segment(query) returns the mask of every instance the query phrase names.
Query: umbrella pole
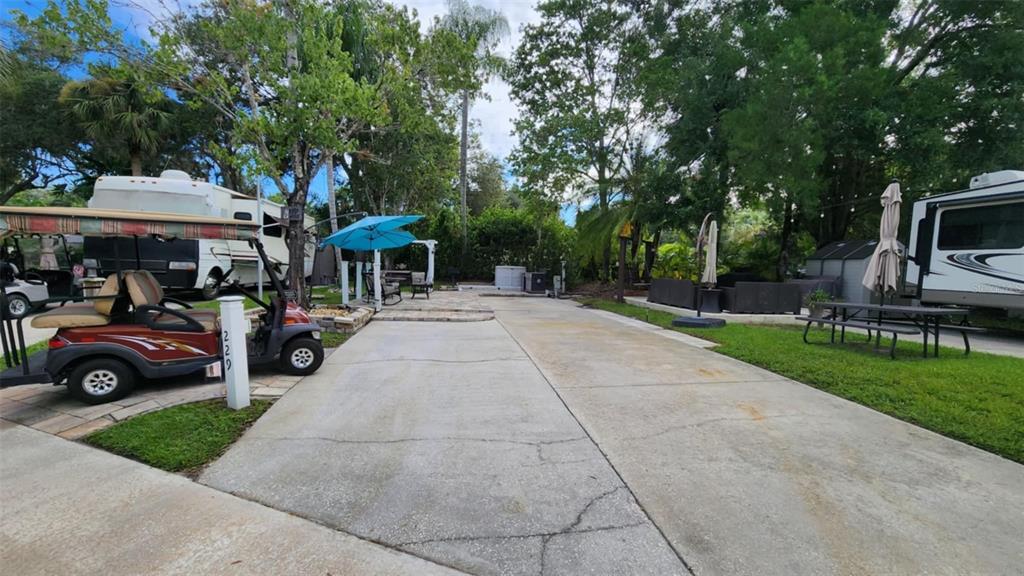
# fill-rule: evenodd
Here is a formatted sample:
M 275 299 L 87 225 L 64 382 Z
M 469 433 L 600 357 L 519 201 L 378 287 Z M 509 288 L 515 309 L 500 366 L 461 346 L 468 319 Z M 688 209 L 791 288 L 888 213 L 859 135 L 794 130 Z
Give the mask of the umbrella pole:
M 679 327 L 702 328 L 717 327 L 724 326 L 726 323 L 724 319 L 712 317 L 713 318 L 703 318 L 701 310 L 703 302 L 702 286 L 703 270 L 703 249 L 706 244 L 705 232 L 707 229 L 708 222 L 712 215 L 710 212 L 705 218 L 698 235 L 697 247 L 697 271 L 698 275 L 696 305 L 697 313 L 696 317 L 681 316 L 672 320 L 672 325 Z
M 699 241 L 697 248 L 698 263 L 697 270 L 698 274 L 697 291 L 697 319 L 702 317 L 701 309 L 702 307 L 702 280 L 703 268 L 702 263 L 703 257 L 702 242 Z
M 375 311 L 381 311 L 382 307 L 381 296 L 381 261 L 380 250 L 374 250 L 374 267 L 373 271 L 374 291 L 374 303 Z
M 340 262 L 341 268 L 340 267 L 341 301 L 343 306 L 348 306 L 350 302 L 349 291 L 349 262 L 345 260 L 341 253 L 341 249 L 337 249 L 338 253 L 337 261 Z

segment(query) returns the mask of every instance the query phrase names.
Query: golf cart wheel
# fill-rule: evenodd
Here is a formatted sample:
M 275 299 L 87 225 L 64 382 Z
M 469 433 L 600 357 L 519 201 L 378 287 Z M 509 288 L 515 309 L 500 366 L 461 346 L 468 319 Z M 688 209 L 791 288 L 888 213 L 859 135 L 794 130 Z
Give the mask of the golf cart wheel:
M 280 360 L 281 370 L 287 374 L 296 375 L 306 375 L 314 373 L 323 362 L 324 354 L 321 342 L 312 338 L 298 337 L 288 342 L 281 351 Z
M 203 284 L 202 293 L 203 298 L 207 300 L 211 300 L 216 298 L 220 294 L 221 286 L 223 280 L 220 270 L 214 269 L 209 272 Z
M 130 393 L 135 384 L 135 375 L 133 370 L 123 362 L 110 358 L 100 358 L 83 362 L 73 369 L 68 377 L 67 387 L 72 396 L 88 404 L 100 404 L 120 399 Z
M 32 309 L 31 302 L 24 295 L 18 294 L 7 294 L 8 306 L 7 312 L 12 319 L 20 319 L 29 313 Z

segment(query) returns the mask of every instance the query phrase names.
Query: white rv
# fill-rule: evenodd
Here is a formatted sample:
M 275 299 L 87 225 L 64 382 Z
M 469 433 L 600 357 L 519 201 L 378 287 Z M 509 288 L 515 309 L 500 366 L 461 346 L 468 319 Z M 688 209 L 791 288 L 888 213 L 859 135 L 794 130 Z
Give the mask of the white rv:
M 115 258 L 121 258 L 121 269 L 143 268 L 152 272 L 165 288 L 202 289 L 206 297 L 213 297 L 221 281 L 230 282 L 237 279 L 242 284 L 251 285 L 257 282 L 257 253 L 244 241 L 214 240 L 175 240 L 139 239 L 142 260 L 136 263 L 134 239 L 85 238 L 83 265 L 93 274 L 103 276 L 116 270 Z M 98 178 L 88 207 L 214 216 L 254 221 L 258 215 L 256 199 L 207 182 L 192 180 L 185 172 L 167 169 L 158 177 L 106 176 Z M 279 266 L 282 275 L 287 274 L 288 254 L 281 214 L 282 205 L 263 200 L 264 247 L 271 261 Z M 306 239 L 305 276 L 311 275 L 315 244 Z M 313 219 L 306 215 L 305 227 L 313 224 Z
M 909 245 L 912 251 L 909 255 L 906 274 L 907 292 L 925 303 L 990 307 L 1017 310 L 1024 309 L 1024 171 L 1007 171 L 982 174 L 971 179 L 970 189 L 931 196 L 914 202 Z

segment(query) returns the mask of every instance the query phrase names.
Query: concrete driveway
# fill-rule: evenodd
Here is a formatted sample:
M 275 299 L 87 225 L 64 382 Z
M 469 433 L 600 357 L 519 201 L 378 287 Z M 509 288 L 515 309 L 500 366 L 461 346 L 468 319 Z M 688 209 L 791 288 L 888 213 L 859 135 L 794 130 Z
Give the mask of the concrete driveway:
M 1024 467 L 696 346 L 677 337 L 561 302 L 542 299 L 492 298 L 497 320 L 462 324 L 389 322 L 371 324 L 329 359 L 319 373 L 296 386 L 202 477 L 201 482 L 474 574 L 1011 574 L 1024 566 Z
M 178 475 L 167 473 L 93 448 L 0 420 L 0 573 L 23 576 L 44 575 L 269 575 L 394 575 L 456 575 L 454 571 L 194 483 Z

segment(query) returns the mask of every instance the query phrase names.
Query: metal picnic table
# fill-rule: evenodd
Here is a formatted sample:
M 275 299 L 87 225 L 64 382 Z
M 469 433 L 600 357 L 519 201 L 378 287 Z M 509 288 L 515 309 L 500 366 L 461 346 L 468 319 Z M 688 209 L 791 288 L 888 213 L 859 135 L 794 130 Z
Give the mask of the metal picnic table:
M 831 308 L 833 319 L 839 318 L 838 310 L 842 310 L 841 315 L 842 322 L 858 320 L 867 325 L 874 323 L 882 328 L 885 324 L 902 324 L 911 325 L 920 330 L 923 337 L 923 355 L 928 358 L 928 346 L 929 334 L 934 334 L 934 358 L 939 356 L 939 329 L 944 328 L 960 332 L 964 340 L 966 354 L 970 353 L 970 347 L 967 332 L 976 330 L 967 323 L 968 308 L 893 305 L 841 302 L 830 301 L 820 304 L 825 308 Z M 840 327 L 840 343 L 845 341 L 845 326 L 841 323 L 832 325 L 832 342 L 834 342 L 836 327 Z M 940 324 L 943 318 L 960 318 L 960 324 Z M 875 329 L 875 343 L 877 348 L 880 341 L 880 331 Z M 872 334 L 869 329 L 869 341 Z

